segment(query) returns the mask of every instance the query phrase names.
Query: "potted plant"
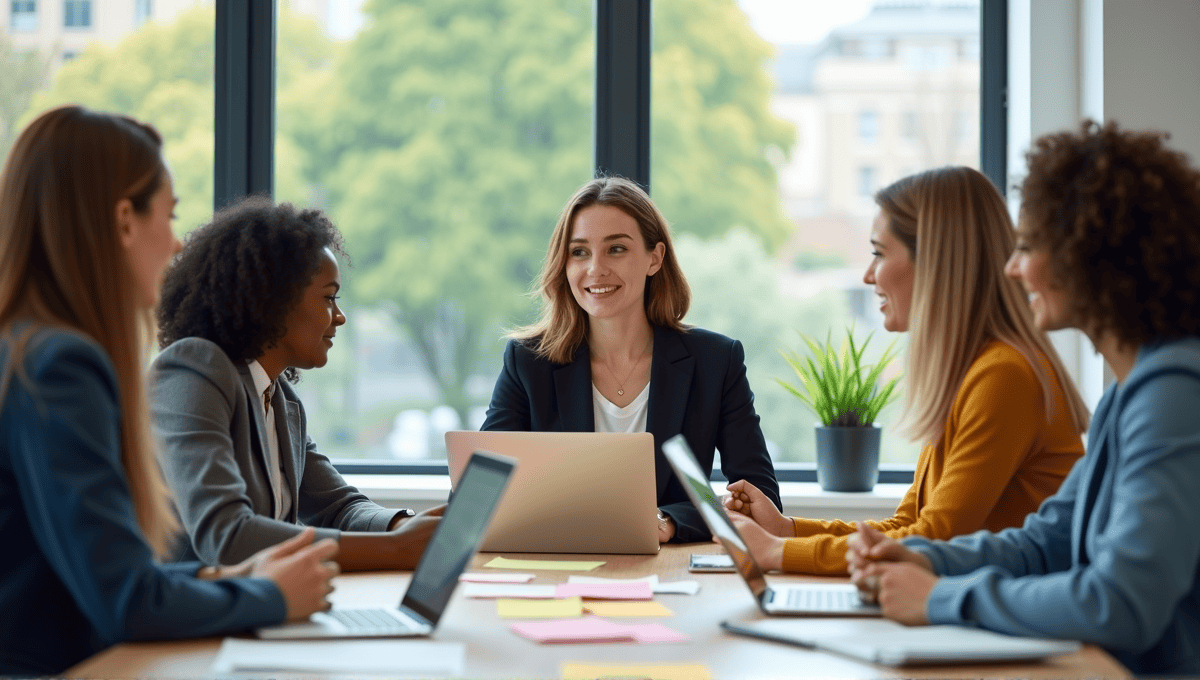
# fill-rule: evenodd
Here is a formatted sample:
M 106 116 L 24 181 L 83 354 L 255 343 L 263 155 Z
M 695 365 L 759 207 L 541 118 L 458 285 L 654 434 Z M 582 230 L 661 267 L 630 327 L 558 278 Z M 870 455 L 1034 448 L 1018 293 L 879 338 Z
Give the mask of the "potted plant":
M 780 379 L 775 379 L 815 413 L 822 422 L 816 427 L 818 483 L 826 491 L 870 491 L 877 480 L 881 429 L 873 423 L 880 410 L 894 399 L 899 376 L 880 386 L 881 376 L 894 356 L 894 340 L 875 365 L 863 365 L 863 357 L 873 333 L 860 345 L 856 344 L 852 328 L 848 328 L 839 352 L 835 350 L 828 334 L 824 345 L 799 333 L 810 352 L 807 357 L 793 351 L 780 352 L 801 381 L 799 387 Z

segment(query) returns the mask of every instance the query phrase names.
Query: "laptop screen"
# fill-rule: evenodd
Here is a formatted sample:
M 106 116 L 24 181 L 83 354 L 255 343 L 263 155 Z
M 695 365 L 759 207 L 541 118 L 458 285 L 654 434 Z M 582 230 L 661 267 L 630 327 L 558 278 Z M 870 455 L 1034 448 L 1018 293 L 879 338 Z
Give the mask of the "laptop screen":
M 734 562 L 735 566 L 756 599 L 761 599 L 767 587 L 763 572 L 754 560 L 746 544 L 725 512 L 721 503 L 695 459 L 683 436 L 677 435 L 663 443 L 662 451 L 683 485 L 690 499 L 699 512 L 712 534 L 718 538 Z
M 476 551 L 495 508 L 501 497 L 515 464 L 510 458 L 476 451 L 471 457 L 452 499 L 428 544 L 416 568 L 401 605 L 423 617 L 431 624 L 436 624 L 450 599 L 460 577 Z

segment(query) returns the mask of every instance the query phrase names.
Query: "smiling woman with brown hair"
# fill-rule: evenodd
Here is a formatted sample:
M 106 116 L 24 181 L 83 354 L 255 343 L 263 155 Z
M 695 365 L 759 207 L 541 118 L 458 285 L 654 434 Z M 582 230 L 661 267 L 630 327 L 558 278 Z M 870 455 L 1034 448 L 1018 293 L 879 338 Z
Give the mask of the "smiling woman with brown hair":
M 160 352 L 151 370 L 153 426 L 163 443 L 163 469 L 178 498 L 179 511 L 190 540 L 187 551 L 211 565 L 235 564 L 254 552 L 298 534 L 305 524 L 316 527 L 317 534 L 340 540 L 340 565 L 345 569 L 413 568 L 434 528 L 441 508 L 411 518 L 409 512 L 378 507 L 346 482 L 308 436 L 306 413 L 292 385 L 301 370 L 324 366 L 338 328 L 347 321 L 336 301 L 342 283 L 337 255 L 345 256 L 339 231 L 319 210 L 300 210 L 263 198 L 249 198 L 217 214 L 211 223 L 193 232 L 167 274 L 158 311 Z
M 683 324 L 691 296 L 672 245 L 667 221 L 642 188 L 623 178 L 607 177 L 590 180 L 567 202 L 554 229 L 537 287 L 543 302 L 541 320 L 515 332 L 506 349 L 484 425 L 484 430 L 646 432 L 654 435 L 660 543 L 708 540 L 711 536 L 661 452 L 662 441 L 683 433 L 706 474 L 711 473 L 717 448 L 723 473 L 731 480 L 744 479 L 762 488 L 772 503 L 779 507 L 778 487 L 747 379 L 743 348 L 738 340 Z

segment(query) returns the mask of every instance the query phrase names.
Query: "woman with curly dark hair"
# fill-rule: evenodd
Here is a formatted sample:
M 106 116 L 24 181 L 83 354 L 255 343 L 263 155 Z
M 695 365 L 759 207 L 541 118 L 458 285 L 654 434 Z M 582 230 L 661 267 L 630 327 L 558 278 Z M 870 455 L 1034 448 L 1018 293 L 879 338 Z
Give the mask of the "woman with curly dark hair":
M 1200 485 L 1200 312 L 1200 174 L 1183 155 L 1163 146 L 1163 135 L 1122 131 L 1114 124 L 1086 123 L 1080 132 L 1054 134 L 1039 139 L 1029 157 L 1017 247 L 1007 269 L 1027 290 L 1037 325 L 1044 329 L 1078 328 L 1086 333 L 1117 379 L 1097 405 L 1086 452 L 1061 487 L 1022 527 L 995 534 L 984 532 L 946 542 L 911 539 L 901 545 L 863 526 L 851 549 L 852 577 L 863 586 L 878 584 L 878 597 L 886 615 L 903 622 L 974 625 L 1010 634 L 1078 639 L 1103 646 L 1135 673 L 1200 674 L 1200 532 L 1193 521 Z
M 341 284 L 337 255 L 345 256 L 339 231 L 323 214 L 253 196 L 216 214 L 212 222 L 193 232 L 166 274 L 158 312 L 160 352 L 151 369 L 153 427 L 163 444 L 162 465 L 190 540 L 187 552 L 212 565 L 235 564 L 262 548 L 290 538 L 307 525 L 340 542 L 339 562 L 343 569 L 413 568 L 436 524 L 441 507 L 419 514 L 377 506 L 345 481 L 307 435 L 305 411 L 292 385 L 300 369 L 324 367 L 337 330 L 346 320 L 336 301 Z

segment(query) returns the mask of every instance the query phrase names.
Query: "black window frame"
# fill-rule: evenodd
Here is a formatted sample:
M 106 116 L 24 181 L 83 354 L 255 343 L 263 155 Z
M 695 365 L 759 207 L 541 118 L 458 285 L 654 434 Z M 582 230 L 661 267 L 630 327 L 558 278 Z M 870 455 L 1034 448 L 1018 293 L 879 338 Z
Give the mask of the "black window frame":
M 216 0 L 214 209 L 220 209 L 242 195 L 273 194 L 276 0 Z M 650 79 L 652 0 L 596 0 L 595 173 L 619 174 L 631 178 L 650 190 Z M 1008 0 L 981 0 L 980 63 L 980 153 L 981 169 L 1004 195 L 1007 182 L 1007 80 Z M 447 474 L 446 463 L 336 462 L 336 468 L 344 474 Z M 779 463 L 776 470 L 779 481 L 816 482 L 816 472 L 813 464 Z M 909 466 L 881 466 L 880 483 L 912 483 L 914 469 Z M 725 479 L 718 469 L 711 475 L 714 481 Z

